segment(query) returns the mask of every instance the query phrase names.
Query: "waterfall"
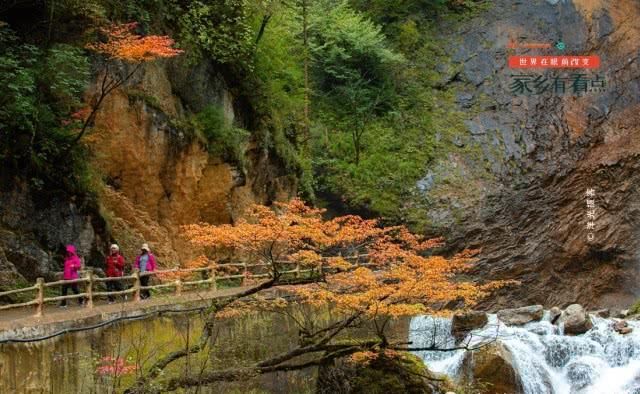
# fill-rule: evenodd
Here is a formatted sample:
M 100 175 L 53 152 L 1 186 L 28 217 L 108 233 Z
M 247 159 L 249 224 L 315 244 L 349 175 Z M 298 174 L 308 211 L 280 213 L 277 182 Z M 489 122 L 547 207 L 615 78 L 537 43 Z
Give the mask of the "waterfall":
M 640 322 L 629 321 L 629 326 L 633 328 L 633 332 L 622 336 L 612 329 L 613 320 L 592 316 L 593 328 L 584 334 L 577 336 L 564 336 L 561 328 L 551 324 L 547 313 L 541 321 L 529 323 L 521 327 L 507 326 L 500 322 L 495 315 L 489 315 L 489 322 L 484 328 L 471 332 L 463 342 L 472 348 L 498 339 L 512 355 L 514 366 L 525 394 L 541 394 L 545 393 L 562 394 L 640 394 Z M 434 345 L 440 349 L 455 347 L 455 340 L 451 334 L 451 319 L 423 316 L 411 319 L 409 339 L 413 342 L 412 347 L 429 347 Z M 431 371 L 442 373 L 457 381 L 461 378 L 463 361 L 466 350 L 454 350 L 449 352 L 435 351 L 419 351 L 414 353 L 422 358 Z

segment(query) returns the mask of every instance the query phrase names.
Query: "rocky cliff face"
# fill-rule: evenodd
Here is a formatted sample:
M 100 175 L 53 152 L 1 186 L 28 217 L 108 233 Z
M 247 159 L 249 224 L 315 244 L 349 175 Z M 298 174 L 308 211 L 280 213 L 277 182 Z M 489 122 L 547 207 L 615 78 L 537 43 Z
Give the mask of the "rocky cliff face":
M 437 88 L 454 93 L 456 109 L 464 116 L 466 128 L 455 134 L 441 132 L 442 138 L 452 138 L 452 149 L 427 170 L 415 189 L 430 200 L 427 216 L 434 233 L 447 235 L 451 251 L 467 247 L 484 248 L 473 274 L 486 278 L 516 278 L 522 285 L 504 290 L 487 303 L 486 307 L 539 303 L 548 306 L 579 302 L 588 306 L 626 304 L 640 293 L 639 251 L 640 197 L 638 173 L 640 146 L 640 5 L 637 0 L 494 0 L 479 15 L 463 23 L 440 22 L 446 35 L 439 38 L 447 58 L 438 68 L 443 83 Z M 188 259 L 193 253 L 179 236 L 181 224 L 196 222 L 227 223 L 237 218 L 248 204 L 287 198 L 295 192 L 296 182 L 268 152 L 254 143 L 247 153 L 244 168 L 210 155 L 198 140 L 180 130 L 172 121 L 213 105 L 223 108 L 227 120 L 254 131 L 256 121 L 215 68 L 206 61 L 192 67 L 177 60 L 146 65 L 131 82 L 108 98 L 87 141 L 93 155 L 93 165 L 103 183 L 97 203 L 78 196 L 46 195 L 22 182 L 14 182 L 0 194 L 0 276 L 10 282 L 50 274 L 60 267 L 56 257 L 64 243 L 74 242 L 91 262 L 101 263 L 100 256 L 112 240 L 121 243 L 128 258 L 132 258 L 143 240 L 149 242 L 164 264 L 173 265 Z M 516 54 L 593 54 L 602 57 L 601 69 L 586 73 L 586 78 L 603 77 L 607 85 L 604 91 L 575 96 L 568 81 L 565 95 L 548 91 L 527 96 L 511 93 L 512 74 L 523 74 L 507 67 L 508 43 L 554 43 L 562 39 L 567 49 L 515 49 Z M 588 241 L 586 189 L 596 190 L 593 241 Z M 523 71 L 526 75 L 554 78 L 559 72 Z
M 211 64 L 204 62 L 195 66 L 174 60 L 145 65 L 128 83 L 107 98 L 96 120 L 94 130 L 85 140 L 91 152 L 91 165 L 98 180 L 97 201 L 85 201 L 78 197 L 63 195 L 51 198 L 24 185 L 13 185 L 0 194 L 0 276 L 10 282 L 16 280 L 31 282 L 38 276 L 51 276 L 60 269 L 62 245 L 75 242 L 88 265 L 100 266 L 109 242 L 118 242 L 128 260 L 134 258 L 142 242 L 148 242 L 162 265 L 173 266 L 186 262 L 195 253 L 180 235 L 180 225 L 197 222 L 230 223 L 242 215 L 245 208 L 253 203 L 268 203 L 289 198 L 296 192 L 296 177 L 287 173 L 267 151 L 251 141 L 242 165 L 229 163 L 209 153 L 201 141 L 177 128 L 175 120 L 197 113 L 209 106 L 221 107 L 227 122 L 246 128 L 253 128 L 253 120 L 247 118 L 250 112 L 240 104 L 227 87 L 224 79 Z
M 234 222 L 251 203 L 268 204 L 273 201 L 287 199 L 296 193 L 296 180 L 294 175 L 287 174 L 269 157 L 269 153 L 251 145 L 247 153 L 246 167 L 225 162 L 219 157 L 212 156 L 198 139 L 177 128 L 172 120 L 199 112 L 210 106 L 222 107 L 226 121 L 248 127 L 251 120 L 242 118 L 242 108 L 238 108 L 222 76 L 206 63 L 191 68 L 177 61 L 171 63 L 159 62 L 147 65 L 128 85 L 108 98 L 97 120 L 90 143 L 95 164 L 107 181 L 101 199 L 115 239 L 119 241 L 128 255 L 134 255 L 143 241 L 147 242 L 168 265 L 177 265 L 193 256 L 190 247 L 180 235 L 180 225 L 201 222 L 218 224 Z
M 35 191 L 25 182 L 17 181 L 0 194 L 0 287 L 14 288 L 16 285 L 33 283 L 38 276 L 50 277 L 61 268 L 63 247 L 67 243 L 73 242 L 88 260 L 98 259 L 108 240 L 104 221 L 98 213 L 98 208 L 94 202 L 82 197 L 63 194 L 51 194 L 41 191 Z
M 495 1 L 489 10 L 459 27 L 457 33 L 445 39 L 454 66 L 447 80 L 448 88 L 456 89 L 460 111 L 467 111 L 467 130 L 460 143 L 478 146 L 483 154 L 478 158 L 453 151 L 441 165 L 440 177 L 431 173 L 419 187 L 428 195 L 436 195 L 451 185 L 450 173 L 472 173 L 474 167 L 486 167 L 488 176 L 462 180 L 466 185 L 477 185 L 474 192 L 457 196 L 449 193 L 441 206 L 431 211 L 432 219 L 449 230 L 452 249 L 465 246 L 482 247 L 483 251 L 474 273 L 486 278 L 517 278 L 522 284 L 504 291 L 485 306 L 542 303 L 550 306 L 581 302 L 590 306 L 625 304 L 640 293 L 638 250 L 640 246 L 639 227 L 640 103 L 640 3 L 634 0 L 608 1 L 591 0 L 547 1 Z M 520 43 L 553 43 L 562 39 L 567 49 L 515 49 L 515 54 L 546 55 L 556 54 L 599 55 L 603 64 L 596 70 L 578 70 L 589 79 L 598 74 L 606 80 L 606 91 L 573 95 L 568 81 L 566 94 L 545 93 L 526 96 L 511 93 L 512 74 L 541 75 L 550 79 L 564 72 L 558 69 L 549 72 L 509 69 L 506 65 L 510 40 Z M 589 187 L 595 189 L 595 230 L 587 230 L 586 191 Z M 475 104 L 481 110 L 471 113 L 465 109 Z M 593 241 L 587 240 L 590 232 L 594 235 Z

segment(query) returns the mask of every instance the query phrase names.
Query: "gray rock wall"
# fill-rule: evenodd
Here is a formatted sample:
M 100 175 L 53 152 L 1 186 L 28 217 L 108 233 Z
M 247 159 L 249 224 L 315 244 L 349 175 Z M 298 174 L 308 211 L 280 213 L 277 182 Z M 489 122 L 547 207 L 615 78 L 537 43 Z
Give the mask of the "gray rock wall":
M 446 206 L 434 209 L 431 218 L 443 225 L 453 250 L 465 247 L 483 247 L 483 252 L 474 273 L 486 278 L 514 278 L 522 281 L 520 286 L 504 290 L 486 303 L 487 307 L 537 303 L 548 305 L 581 302 L 589 306 L 609 306 L 626 304 L 640 293 L 638 269 L 640 202 L 638 170 L 640 149 L 640 48 L 640 3 L 634 0 L 608 1 L 516 1 L 496 0 L 491 8 L 458 28 L 445 42 L 459 76 L 449 87 L 462 92 L 458 106 L 467 114 L 466 125 L 468 130 L 457 146 L 480 146 L 481 157 L 470 157 L 462 150 L 450 152 L 448 163 L 438 163 L 440 173 L 473 173 L 459 168 L 487 167 L 491 175 L 485 179 L 471 176 L 462 177 L 465 185 L 482 184 L 475 189 L 457 196 L 449 194 Z M 521 43 L 553 43 L 560 39 L 566 44 L 566 49 L 517 49 L 515 53 L 535 55 L 555 54 L 600 55 L 602 64 L 599 70 L 580 71 L 591 77 L 596 73 L 605 77 L 608 86 L 604 92 L 592 92 L 581 96 L 546 94 L 525 96 L 514 95 L 509 88 L 512 74 L 546 75 L 540 71 L 508 69 L 507 62 L 509 39 Z M 587 241 L 585 193 L 588 187 L 597 190 L 594 242 Z M 438 176 L 430 178 L 429 190 L 417 185 L 427 195 L 440 187 Z M 475 113 L 464 108 L 475 104 L 480 108 Z M 466 208 L 456 217 L 455 206 Z

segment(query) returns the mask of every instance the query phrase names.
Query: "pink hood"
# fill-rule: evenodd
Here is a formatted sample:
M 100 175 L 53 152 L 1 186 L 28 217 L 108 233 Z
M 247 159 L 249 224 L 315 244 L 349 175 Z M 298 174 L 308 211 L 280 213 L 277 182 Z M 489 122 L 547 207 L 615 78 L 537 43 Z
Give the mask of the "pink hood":
M 78 279 L 79 275 L 77 274 L 81 267 L 81 261 L 77 254 L 76 249 L 74 245 L 66 245 L 67 256 L 65 259 L 64 264 L 63 279 L 66 280 Z

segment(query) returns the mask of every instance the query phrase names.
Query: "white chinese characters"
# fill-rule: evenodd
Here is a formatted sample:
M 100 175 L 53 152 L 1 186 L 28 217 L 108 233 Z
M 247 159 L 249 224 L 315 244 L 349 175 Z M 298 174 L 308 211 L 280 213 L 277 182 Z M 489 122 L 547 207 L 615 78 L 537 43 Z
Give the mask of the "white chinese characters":
M 594 188 L 587 188 L 585 195 L 586 199 L 586 208 L 587 206 L 586 217 L 587 219 L 586 228 L 588 231 L 587 236 L 587 240 L 590 242 L 594 241 L 595 237 L 594 233 L 595 229 L 596 207 L 595 199 L 596 195 Z

